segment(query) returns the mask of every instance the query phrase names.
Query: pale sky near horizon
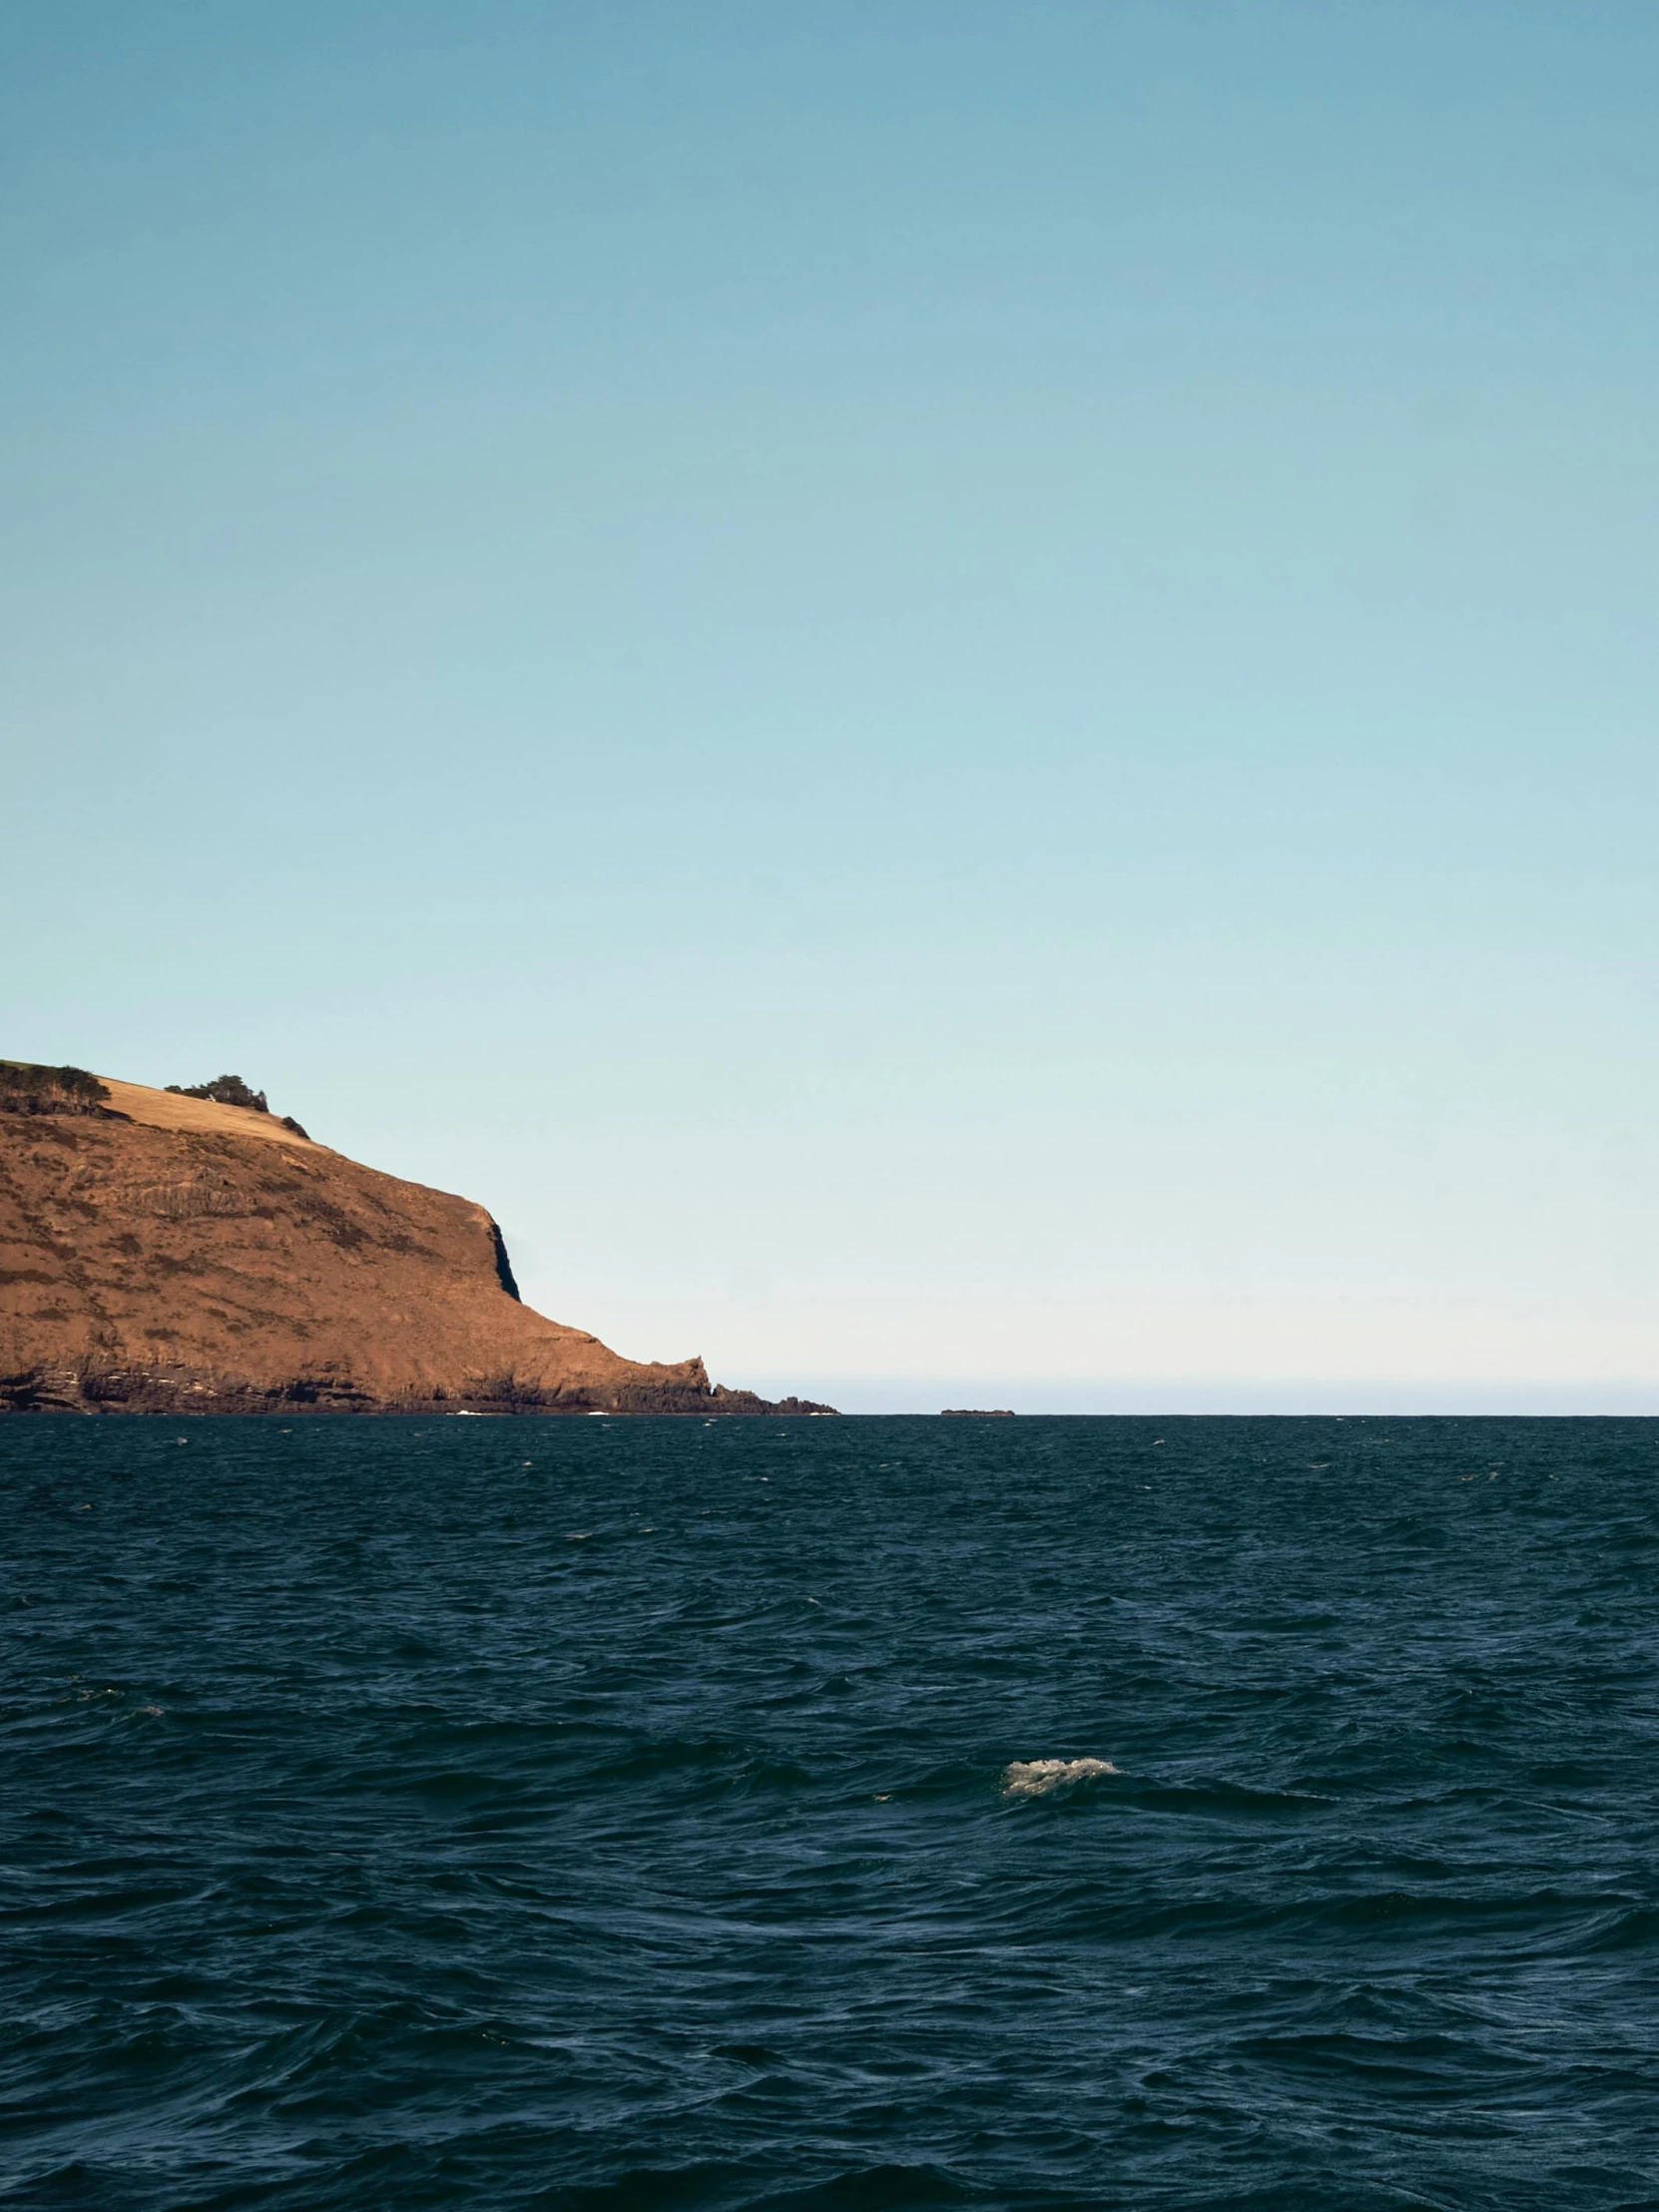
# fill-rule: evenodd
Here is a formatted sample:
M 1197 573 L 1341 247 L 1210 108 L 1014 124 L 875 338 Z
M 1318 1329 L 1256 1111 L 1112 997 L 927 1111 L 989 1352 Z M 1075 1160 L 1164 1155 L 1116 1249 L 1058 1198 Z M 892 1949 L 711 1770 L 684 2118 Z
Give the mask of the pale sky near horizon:
M 177 0 L 13 0 L 0 17 L 0 1051 L 164 1083 L 239 1071 L 340 1150 L 492 1206 L 532 1303 L 645 1359 L 704 1353 L 718 1377 L 882 1407 L 969 1401 L 1111 1406 L 1659 1404 L 1659 1146 L 1655 1132 L 1656 556 L 1659 552 L 1659 12 L 1599 1 L 757 0 L 291 0 L 262 9 Z

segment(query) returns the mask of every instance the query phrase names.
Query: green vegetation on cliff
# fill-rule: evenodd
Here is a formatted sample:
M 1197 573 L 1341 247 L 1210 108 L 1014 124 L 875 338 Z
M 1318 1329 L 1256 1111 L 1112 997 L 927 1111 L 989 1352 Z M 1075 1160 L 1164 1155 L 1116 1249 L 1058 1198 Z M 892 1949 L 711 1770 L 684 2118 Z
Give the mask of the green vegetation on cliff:
M 262 1091 L 255 1092 L 238 1074 L 223 1074 L 209 1082 L 193 1086 L 167 1085 L 170 1094 L 215 1102 L 269 1115 L 270 1111 L 267 1095 Z M 292 1116 L 283 1115 L 279 1125 L 308 1140 L 307 1133 Z
M 101 1112 L 110 1096 L 106 1086 L 88 1071 L 72 1066 L 55 1066 L 0 1060 L 0 1111 L 40 1114 L 91 1113 Z

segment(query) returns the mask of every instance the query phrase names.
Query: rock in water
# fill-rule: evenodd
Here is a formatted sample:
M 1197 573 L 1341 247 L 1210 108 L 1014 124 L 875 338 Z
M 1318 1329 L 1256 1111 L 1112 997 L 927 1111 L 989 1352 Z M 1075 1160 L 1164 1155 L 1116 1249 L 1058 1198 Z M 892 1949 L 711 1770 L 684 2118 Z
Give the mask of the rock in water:
M 752 1393 L 712 1386 L 700 1358 L 666 1366 L 624 1360 L 586 1332 L 547 1320 L 518 1302 L 501 1234 L 483 1206 L 373 1171 L 306 1139 L 296 1125 L 255 1107 L 91 1077 L 81 1070 L 31 1070 L 0 1062 L 0 1410 L 158 1411 L 584 1412 L 744 1413 L 829 1411 L 795 1399 L 776 1407 Z
M 1040 1796 L 1106 1775 L 1115 1775 L 1119 1770 L 1110 1762 L 1094 1757 L 1068 1759 L 1051 1758 L 1012 1763 L 1006 1768 L 1002 1780 L 1003 1795 L 1010 1797 Z

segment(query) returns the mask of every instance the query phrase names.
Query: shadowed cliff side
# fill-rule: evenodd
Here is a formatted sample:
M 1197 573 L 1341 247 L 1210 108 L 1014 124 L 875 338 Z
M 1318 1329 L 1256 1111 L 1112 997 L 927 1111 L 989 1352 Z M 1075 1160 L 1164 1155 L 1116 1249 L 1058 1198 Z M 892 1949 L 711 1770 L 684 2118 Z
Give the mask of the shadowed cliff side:
M 154 1090 L 74 1071 L 0 1066 L 0 1410 L 207 1412 L 431 1411 L 710 1413 L 816 1412 L 830 1409 L 711 1386 L 701 1359 L 666 1365 L 626 1361 L 586 1332 L 547 1320 L 519 1302 L 501 1233 L 482 1206 L 373 1171 L 309 1141 L 295 1123 L 212 1096 Z

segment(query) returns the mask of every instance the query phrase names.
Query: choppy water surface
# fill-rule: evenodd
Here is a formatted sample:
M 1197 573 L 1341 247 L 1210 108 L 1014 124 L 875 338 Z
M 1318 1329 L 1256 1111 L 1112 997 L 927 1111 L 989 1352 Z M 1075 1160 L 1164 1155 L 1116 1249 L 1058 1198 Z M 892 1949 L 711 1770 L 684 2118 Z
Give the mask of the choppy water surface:
M 1628 2208 L 1659 2205 L 1659 1423 L 1375 1420 L 658 1421 L 17 1421 L 0 1426 L 4 1663 L 0 1740 L 0 2187 L 8 2204 L 154 2208 L 1132 2206 Z

